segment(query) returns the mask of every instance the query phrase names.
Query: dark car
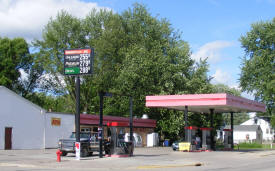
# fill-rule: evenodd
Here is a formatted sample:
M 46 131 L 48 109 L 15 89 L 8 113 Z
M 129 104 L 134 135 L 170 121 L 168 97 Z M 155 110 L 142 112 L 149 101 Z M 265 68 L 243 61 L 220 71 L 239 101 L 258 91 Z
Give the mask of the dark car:
M 98 152 L 99 150 L 99 142 L 97 138 L 97 133 L 92 134 L 88 132 L 81 132 L 80 134 L 81 152 L 81 156 L 85 157 L 93 154 L 93 152 Z M 66 156 L 69 153 L 75 153 L 75 144 L 76 140 L 75 133 L 74 131 L 68 139 L 60 139 L 58 143 L 58 147 L 61 152 L 62 152 L 62 156 Z

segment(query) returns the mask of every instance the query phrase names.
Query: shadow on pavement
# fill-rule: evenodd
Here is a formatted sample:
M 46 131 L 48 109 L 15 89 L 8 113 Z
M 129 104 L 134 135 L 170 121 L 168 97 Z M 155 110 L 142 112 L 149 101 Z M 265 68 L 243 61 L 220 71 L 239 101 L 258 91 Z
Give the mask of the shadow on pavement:
M 154 155 L 150 155 L 138 154 L 134 154 L 133 157 L 151 157 L 164 156 L 168 154 L 162 154 Z

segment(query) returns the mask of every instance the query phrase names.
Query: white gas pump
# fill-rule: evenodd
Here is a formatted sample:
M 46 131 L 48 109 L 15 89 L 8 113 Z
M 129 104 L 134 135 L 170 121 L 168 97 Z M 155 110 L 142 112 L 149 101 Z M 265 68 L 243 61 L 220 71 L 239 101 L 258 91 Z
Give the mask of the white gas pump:
M 200 128 L 200 129 L 202 132 L 202 148 L 205 150 L 210 150 L 211 148 L 211 132 L 212 128 Z
M 106 146 L 105 148 L 110 148 L 108 149 L 109 150 L 105 149 L 105 151 L 109 151 L 109 153 L 108 155 L 112 157 L 127 157 L 132 156 L 134 148 L 134 145 L 132 141 L 125 141 L 125 127 L 129 127 L 128 123 L 120 122 L 109 122 L 111 123 L 107 123 L 107 125 L 110 129 L 111 133 L 110 143 L 108 147 Z
M 187 126 L 189 127 L 185 127 L 185 135 L 186 133 L 185 137 L 186 137 L 185 141 L 190 143 L 190 150 L 192 151 L 197 150 L 196 147 L 196 135 L 198 128 L 199 127 L 191 126 Z
M 224 148 L 226 149 L 230 149 L 234 146 L 231 145 L 233 144 L 232 139 L 232 130 L 230 129 L 223 129 L 224 133 Z

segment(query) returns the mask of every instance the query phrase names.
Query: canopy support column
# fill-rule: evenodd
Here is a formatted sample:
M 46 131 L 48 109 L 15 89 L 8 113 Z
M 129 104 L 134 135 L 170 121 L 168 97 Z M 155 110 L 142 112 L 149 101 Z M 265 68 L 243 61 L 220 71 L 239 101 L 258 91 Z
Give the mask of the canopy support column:
M 211 144 L 210 145 L 212 150 L 214 150 L 214 133 L 212 132 L 216 129 L 214 129 L 213 120 L 214 109 L 210 109 L 210 126 L 212 129 L 210 133 L 211 140 Z
M 130 141 L 133 143 L 133 99 L 131 95 L 129 101 L 130 105 L 129 107 L 130 109 Z M 133 149 L 130 154 L 130 156 L 133 156 Z M 133 144 L 132 145 L 133 148 Z
M 188 113 L 188 106 L 185 106 L 184 114 L 185 126 L 185 141 L 189 140 L 188 139 L 187 129 L 186 129 L 188 126 L 188 115 L 187 117 Z
M 233 122 L 234 116 L 232 111 L 231 113 L 231 132 L 232 130 L 231 135 L 231 143 L 232 141 L 231 147 L 233 151 L 234 147 L 234 140 L 233 136 L 234 130 L 233 132 L 234 126 L 234 120 Z

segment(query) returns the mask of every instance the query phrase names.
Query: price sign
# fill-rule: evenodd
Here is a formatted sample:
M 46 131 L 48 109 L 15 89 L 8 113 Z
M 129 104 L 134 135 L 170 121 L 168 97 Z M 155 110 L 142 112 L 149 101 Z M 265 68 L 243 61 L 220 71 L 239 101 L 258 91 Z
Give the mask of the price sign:
M 92 69 L 93 63 L 94 53 L 93 49 L 74 49 L 72 50 L 65 50 L 64 53 L 64 74 L 67 75 L 79 75 L 92 74 Z

